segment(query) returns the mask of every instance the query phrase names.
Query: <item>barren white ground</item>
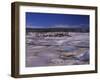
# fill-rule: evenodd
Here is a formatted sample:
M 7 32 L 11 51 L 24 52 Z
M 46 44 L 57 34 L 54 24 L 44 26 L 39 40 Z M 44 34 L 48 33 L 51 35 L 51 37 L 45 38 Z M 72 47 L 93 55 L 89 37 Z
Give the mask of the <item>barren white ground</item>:
M 55 37 L 34 37 L 35 33 L 34 33 L 31 32 L 27 34 L 26 39 L 26 67 L 47 66 L 55 66 L 59 65 L 57 66 L 64 65 L 82 65 L 89 64 L 89 33 L 83 33 L 73 32 L 69 32 L 69 36 Z

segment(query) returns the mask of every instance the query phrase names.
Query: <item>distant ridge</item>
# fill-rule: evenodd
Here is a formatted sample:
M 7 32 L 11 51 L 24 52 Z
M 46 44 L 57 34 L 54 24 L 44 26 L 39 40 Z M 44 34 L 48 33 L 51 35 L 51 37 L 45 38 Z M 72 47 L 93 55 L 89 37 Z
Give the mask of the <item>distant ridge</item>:
M 63 32 L 61 31 L 68 32 L 89 32 L 89 28 L 26 28 L 26 32 L 60 32 L 58 31 Z

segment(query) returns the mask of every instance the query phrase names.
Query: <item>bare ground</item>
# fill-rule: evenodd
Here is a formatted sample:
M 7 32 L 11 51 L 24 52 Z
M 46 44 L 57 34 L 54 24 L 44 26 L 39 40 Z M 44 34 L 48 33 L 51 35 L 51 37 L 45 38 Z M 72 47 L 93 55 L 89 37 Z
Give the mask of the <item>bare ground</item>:
M 29 34 L 26 37 L 26 67 L 48 66 L 52 66 L 69 65 L 82 65 L 89 64 L 89 33 L 80 33 L 70 32 L 69 35 L 71 36 L 55 37 L 49 37 L 41 38 L 37 38 Z

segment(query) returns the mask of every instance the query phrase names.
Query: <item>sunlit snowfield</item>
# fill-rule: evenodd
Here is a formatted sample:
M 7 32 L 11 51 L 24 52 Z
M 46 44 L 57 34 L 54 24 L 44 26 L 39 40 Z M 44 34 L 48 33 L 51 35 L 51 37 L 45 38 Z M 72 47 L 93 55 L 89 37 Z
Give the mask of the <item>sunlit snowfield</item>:
M 37 32 L 30 32 L 26 34 L 26 67 L 32 67 L 49 66 L 53 66 L 70 65 L 82 65 L 89 64 L 89 33 L 72 32 L 69 32 L 68 35 L 60 36 L 48 36 L 42 37 L 44 36 L 38 37 L 36 37 Z M 47 32 L 46 34 L 48 34 Z M 53 32 L 52 33 L 53 35 Z

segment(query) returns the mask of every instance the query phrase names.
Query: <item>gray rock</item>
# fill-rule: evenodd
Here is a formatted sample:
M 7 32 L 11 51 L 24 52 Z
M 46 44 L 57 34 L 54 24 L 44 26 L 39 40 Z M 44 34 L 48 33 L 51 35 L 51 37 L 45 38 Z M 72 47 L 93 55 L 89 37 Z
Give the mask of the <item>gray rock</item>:
M 52 60 L 51 58 L 50 63 L 57 65 L 59 65 L 64 64 L 64 60 L 57 58 L 53 59 Z
M 82 53 L 76 57 L 78 59 L 82 61 L 89 61 L 89 51 L 86 51 Z

